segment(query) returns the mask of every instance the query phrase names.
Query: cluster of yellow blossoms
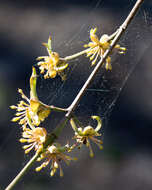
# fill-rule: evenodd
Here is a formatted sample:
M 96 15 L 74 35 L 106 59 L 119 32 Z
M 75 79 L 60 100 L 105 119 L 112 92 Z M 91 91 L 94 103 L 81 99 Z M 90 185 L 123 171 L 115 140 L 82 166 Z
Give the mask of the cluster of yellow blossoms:
M 49 37 L 48 42 L 49 43 L 43 43 L 43 44 L 46 48 L 48 52 L 49 56 L 41 56 L 36 59 L 39 60 L 38 64 L 41 74 L 44 74 L 44 77 L 45 79 L 50 78 L 54 78 L 58 75 L 64 80 L 66 79 L 66 75 L 64 71 L 66 70 L 69 64 L 65 62 L 68 60 L 72 59 L 86 53 L 88 58 L 89 56 L 92 64 L 93 65 L 95 65 L 97 61 L 98 58 L 102 58 L 106 50 L 110 47 L 112 40 L 111 36 L 106 35 L 108 34 L 103 34 L 99 40 L 98 36 L 96 34 L 97 28 L 95 28 L 90 30 L 90 36 L 91 42 L 88 42 L 90 43 L 84 45 L 85 48 L 88 48 L 86 50 L 77 54 L 72 55 L 74 56 L 70 56 L 69 55 L 67 60 L 66 58 L 68 57 L 63 58 L 61 58 L 57 52 L 53 52 L 52 49 L 51 41 L 51 37 Z M 112 68 L 111 62 L 111 58 L 109 55 L 106 60 L 105 66 L 106 70 L 111 70 Z M 120 54 L 124 54 L 126 52 L 126 48 L 122 47 L 118 44 L 115 46 L 115 50 L 116 48 Z
M 90 152 L 90 157 L 93 157 L 94 155 L 93 151 L 91 147 L 90 140 L 97 144 L 102 151 L 103 147 L 102 144 L 103 144 L 102 140 L 100 140 L 94 137 L 99 136 L 101 136 L 101 134 L 97 132 L 101 129 L 102 123 L 102 122 L 99 116 L 92 116 L 92 119 L 96 119 L 98 123 L 97 127 L 95 129 L 91 126 L 82 127 L 77 128 L 77 124 L 79 127 L 80 123 L 76 118 L 71 118 L 70 122 L 72 127 L 75 132 L 75 136 L 72 138 L 76 139 L 76 143 L 69 149 L 71 150 L 76 147 L 78 146 L 80 149 L 82 145 L 86 145 L 89 148 Z M 82 124 L 80 125 L 82 126 Z
M 24 148 L 25 150 L 26 155 L 28 153 L 33 149 L 35 149 L 35 151 L 40 152 L 43 150 L 43 144 L 45 143 L 47 136 L 47 132 L 45 128 L 38 127 L 34 127 L 34 125 L 31 129 L 30 127 L 23 130 L 22 135 L 23 138 L 20 139 L 20 142 L 23 143 L 29 143 L 31 144 L 26 145 L 23 146 L 23 150 Z
M 109 49 L 111 42 L 112 42 L 111 37 L 106 34 L 102 35 L 100 39 L 98 37 L 96 34 L 97 28 L 95 28 L 90 30 L 90 36 L 91 42 L 88 42 L 90 43 L 84 45 L 84 47 L 88 48 L 87 51 L 87 57 L 90 57 L 91 62 L 92 60 L 92 64 L 93 66 L 96 62 L 98 58 L 98 57 L 102 58 L 106 50 Z M 109 55 L 106 60 L 106 62 L 105 66 L 106 70 L 111 70 L 112 68 L 111 63 L 111 59 Z M 120 54 L 124 54 L 126 50 L 126 48 L 122 47 L 121 48 L 119 44 L 118 44 L 114 47 L 117 49 L 118 49 Z
M 33 70 L 32 75 L 30 79 L 30 99 L 26 97 L 21 89 L 18 89 L 18 91 L 21 95 L 21 96 L 25 101 L 21 100 L 17 106 L 13 105 L 9 107 L 12 109 L 16 109 L 17 110 L 16 117 L 15 117 L 11 120 L 14 122 L 19 121 L 19 125 L 20 124 L 24 127 L 22 128 L 26 128 L 27 124 L 30 126 L 36 125 L 34 126 L 39 126 L 40 122 L 44 121 L 45 118 L 49 115 L 51 110 L 50 107 L 40 102 L 37 96 L 36 89 L 36 79 L 37 81 L 36 71 L 34 67 L 33 66 Z
M 98 145 L 101 150 L 102 148 L 102 141 L 95 138 L 95 136 L 102 136 L 98 132 L 101 127 L 101 119 L 97 116 L 91 116 L 99 122 L 95 130 L 90 126 L 77 128 L 76 124 L 79 125 L 78 119 L 72 117 L 70 121 L 72 127 L 75 132 L 75 136 L 72 138 L 77 141 L 71 146 L 68 144 L 62 146 L 58 143 L 48 144 L 51 137 L 51 135 L 47 132 L 45 128 L 39 126 L 44 119 L 48 117 L 53 107 L 46 105 L 40 101 L 39 101 L 36 90 L 36 85 L 37 79 L 36 70 L 33 66 L 33 71 L 30 80 L 30 98 L 27 98 L 21 89 L 18 90 L 24 100 L 20 101 L 17 106 L 13 105 L 9 107 L 17 110 L 17 112 L 12 120 L 14 122 L 18 122 L 22 127 L 23 132 L 22 133 L 22 137 L 20 140 L 21 143 L 27 143 L 23 147 L 26 154 L 33 150 L 39 154 L 37 161 L 45 160 L 40 166 L 36 168 L 36 171 L 40 171 L 41 169 L 45 167 L 51 162 L 51 170 L 50 175 L 53 176 L 59 167 L 61 177 L 63 176 L 63 172 L 60 163 L 63 160 L 67 165 L 71 161 L 77 159 L 71 157 L 65 154 L 72 151 L 76 147 L 80 148 L 82 145 L 86 145 L 90 150 L 90 156 L 93 157 L 93 152 L 90 143 L 90 139 Z
M 89 148 L 90 156 L 93 157 L 94 155 L 91 145 L 91 141 L 98 145 L 99 149 L 103 149 L 103 143 L 101 139 L 95 138 L 102 136 L 99 132 L 102 126 L 102 122 L 99 116 L 93 116 L 91 117 L 97 121 L 97 126 L 95 129 L 91 126 L 84 127 L 74 115 L 70 118 L 70 123 L 75 133 L 73 139 L 76 142 L 72 145 L 67 144 L 62 146 L 58 143 L 54 142 L 58 136 L 58 132 L 61 130 L 55 130 L 49 134 L 46 129 L 40 126 L 41 122 L 45 120 L 53 110 L 56 111 L 68 111 L 68 110 L 47 105 L 41 102 L 38 97 L 36 89 L 37 79 L 36 69 L 33 66 L 32 74 L 30 78 L 30 99 L 25 95 L 21 89 L 17 89 L 23 99 L 16 105 L 9 106 L 13 109 L 16 109 L 17 112 L 12 120 L 14 122 L 18 122 L 22 127 L 22 137 L 20 140 L 21 143 L 27 143 L 23 147 L 25 153 L 29 153 L 33 149 L 38 156 L 37 161 L 41 161 L 44 160 L 40 166 L 36 168 L 36 171 L 40 171 L 41 169 L 45 167 L 51 162 L 51 170 L 50 175 L 53 176 L 59 167 L 60 172 L 60 176 L 63 176 L 63 172 L 61 167 L 60 162 L 63 161 L 67 164 L 71 161 L 77 159 L 66 155 L 76 148 L 81 148 L 83 145 Z M 90 30 L 90 36 L 91 42 L 84 46 L 87 48 L 82 54 L 81 52 L 72 56 L 61 58 L 58 53 L 52 51 L 51 42 L 51 38 L 49 37 L 47 45 L 46 42 L 44 45 L 47 49 L 49 55 L 47 56 L 38 57 L 37 60 L 39 60 L 38 64 L 40 71 L 40 73 L 44 74 L 44 79 L 51 78 L 55 78 L 58 74 L 65 81 L 65 75 L 64 71 L 68 67 L 68 63 L 66 61 L 74 58 L 85 53 L 86 53 L 92 62 L 92 65 L 94 65 L 99 57 L 102 58 L 106 50 L 110 47 L 111 41 L 111 37 L 105 34 L 99 39 L 96 34 L 96 28 Z M 109 56 L 106 60 L 105 67 L 107 69 L 112 69 L 111 64 L 111 59 Z M 126 49 L 120 46 L 119 44 L 114 47 L 119 50 L 119 53 L 124 53 Z
M 57 74 L 63 79 L 61 80 L 65 80 L 65 74 L 63 74 L 63 72 L 68 66 L 68 65 L 65 61 L 61 60 L 58 53 L 56 52 L 52 52 L 51 39 L 51 37 L 49 37 L 47 45 L 46 43 L 43 43 L 43 44 L 47 49 L 49 56 L 42 56 L 37 58 L 37 60 L 42 60 L 44 61 L 39 61 L 38 64 L 40 71 L 41 75 L 42 73 L 43 75 L 46 70 L 46 74 L 44 76 L 45 79 L 50 78 L 54 78 L 58 75 Z
M 61 167 L 60 162 L 62 159 L 68 166 L 69 164 L 69 162 L 73 160 L 77 160 L 77 158 L 72 158 L 69 156 L 65 154 L 63 154 L 69 150 L 69 146 L 68 144 L 64 146 L 59 145 L 61 144 L 55 143 L 53 145 L 48 147 L 45 152 L 41 154 L 41 155 L 38 159 L 37 161 L 40 161 L 44 159 L 45 160 L 40 166 L 36 168 L 36 171 L 40 171 L 43 168 L 47 166 L 50 162 L 51 160 L 51 170 L 50 175 L 53 176 L 58 168 L 60 169 L 60 177 L 64 176 L 63 175 L 63 171 Z

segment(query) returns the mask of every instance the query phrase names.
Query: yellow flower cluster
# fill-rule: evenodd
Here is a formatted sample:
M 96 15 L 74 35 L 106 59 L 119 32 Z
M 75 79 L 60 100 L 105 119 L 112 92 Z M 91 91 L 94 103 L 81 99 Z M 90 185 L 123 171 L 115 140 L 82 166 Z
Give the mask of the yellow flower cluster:
M 31 128 L 27 128 L 23 131 L 22 136 L 23 138 L 20 139 L 20 142 L 23 143 L 30 143 L 29 145 L 25 145 L 24 144 L 23 149 L 25 149 L 25 153 L 27 154 L 28 153 L 33 149 L 35 149 L 36 152 L 41 152 L 43 149 L 43 145 L 46 141 L 47 136 L 47 132 L 45 128 L 37 127 L 33 127 Z
M 73 158 L 63 153 L 66 152 L 67 152 L 69 148 L 69 145 L 68 144 L 64 146 L 60 146 L 60 144 L 54 143 L 53 145 L 49 146 L 45 152 L 41 154 L 41 155 L 38 159 L 37 161 L 40 161 L 44 159 L 45 161 L 38 167 L 36 169 L 37 172 L 41 170 L 43 168 L 47 166 L 50 162 L 51 160 L 51 170 L 50 175 L 53 177 L 59 167 L 60 170 L 60 177 L 64 176 L 63 175 L 63 171 L 61 167 L 60 162 L 63 160 L 68 166 L 70 162 L 70 161 L 74 160 L 78 160 L 75 158 Z
M 72 127 L 75 132 L 75 136 L 72 138 L 76 139 L 76 143 L 71 147 L 71 150 L 76 147 L 79 146 L 80 149 L 82 145 L 86 145 L 89 148 L 90 152 L 90 157 L 93 157 L 94 155 L 90 142 L 90 140 L 97 144 L 101 150 L 102 149 L 103 149 L 102 143 L 103 144 L 102 140 L 100 140 L 96 138 L 94 138 L 102 135 L 99 133 L 98 132 L 100 129 L 102 125 L 102 122 L 99 116 L 92 116 L 92 118 L 97 120 L 98 124 L 96 128 L 95 129 L 91 126 L 87 126 L 83 128 L 81 127 L 77 128 L 76 123 L 79 125 L 80 124 L 77 119 L 71 118 L 70 122 Z
M 43 58 L 43 61 L 39 61 L 38 64 L 41 74 L 44 74 L 46 70 L 46 74 L 44 76 L 45 79 L 50 78 L 54 78 L 58 75 L 57 74 L 63 79 L 61 80 L 65 80 L 65 74 L 63 72 L 68 66 L 68 64 L 64 61 L 60 60 L 59 54 L 56 52 L 52 52 L 51 43 L 51 37 L 49 37 L 47 45 L 46 43 L 43 44 L 47 49 L 49 56 L 42 56 L 37 58 L 37 60 L 42 60 Z
M 110 36 L 109 36 L 106 34 L 102 35 L 100 39 L 98 37 L 96 34 L 97 28 L 95 28 L 90 30 L 90 36 L 91 42 L 88 42 L 90 43 L 84 45 L 84 47 L 88 48 L 87 51 L 87 57 L 90 57 L 91 62 L 92 60 L 92 64 L 93 66 L 96 62 L 99 56 L 101 59 L 107 49 L 109 49 L 110 45 L 112 41 L 111 42 Z M 109 55 L 106 60 L 106 62 L 105 66 L 106 70 L 111 70 L 112 68 L 111 63 L 111 59 Z M 125 53 L 126 49 L 127 48 L 121 47 L 118 44 L 114 47 L 120 51 L 118 52 L 122 54 Z
M 16 109 L 17 113 L 15 115 L 17 116 L 12 119 L 13 122 L 19 121 L 19 124 L 23 126 L 23 128 L 26 128 L 27 125 L 34 126 L 34 125 L 39 126 L 40 123 L 46 118 L 47 118 L 50 113 L 51 110 L 49 106 L 46 105 L 39 101 L 36 92 L 36 71 L 34 67 L 33 66 L 33 70 L 32 75 L 30 79 L 30 99 L 26 97 L 22 90 L 18 88 L 18 92 L 22 95 L 20 96 L 26 101 L 20 101 L 18 105 L 17 103 L 17 106 L 13 105 L 9 107 L 12 109 Z
M 83 46 L 88 49 L 85 50 L 87 51 L 83 51 L 79 53 L 74 54 L 74 55 L 63 58 L 61 58 L 57 52 L 53 52 L 52 49 L 51 41 L 51 37 L 49 37 L 48 42 L 49 43 L 43 43 L 43 44 L 46 48 L 48 52 L 49 56 L 41 56 L 36 59 L 39 61 L 37 64 L 39 67 L 41 75 L 42 74 L 44 74 L 44 77 L 45 79 L 50 78 L 54 78 L 58 75 L 64 80 L 66 79 L 66 75 L 64 72 L 68 66 L 68 63 L 66 63 L 66 59 L 67 60 L 73 59 L 85 53 L 86 53 L 88 58 L 89 56 L 91 61 L 92 61 L 92 65 L 94 65 L 99 57 L 102 58 L 106 50 L 109 49 L 110 46 L 112 41 L 111 36 L 109 36 L 106 34 L 102 35 L 100 39 L 98 37 L 96 34 L 97 28 L 92 28 L 90 31 L 90 36 L 91 42 L 88 43 Z M 111 70 L 112 68 L 111 62 L 111 58 L 109 55 L 106 60 L 105 66 L 106 70 Z M 116 48 L 120 54 L 124 54 L 126 52 L 126 48 L 122 47 L 118 44 L 115 46 L 115 50 Z

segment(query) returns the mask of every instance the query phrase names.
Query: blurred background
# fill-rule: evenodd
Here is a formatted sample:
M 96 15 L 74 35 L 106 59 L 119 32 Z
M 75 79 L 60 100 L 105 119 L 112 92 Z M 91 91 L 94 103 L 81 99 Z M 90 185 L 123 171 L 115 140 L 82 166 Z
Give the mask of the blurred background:
M 85 125 L 97 125 L 90 120 L 90 115 L 98 115 L 102 117 L 103 121 L 102 135 L 104 142 L 104 150 L 100 151 L 96 146 L 93 146 L 95 156 L 93 159 L 89 157 L 89 151 L 83 148 L 72 155 L 78 157 L 78 161 L 72 163 L 68 167 L 63 164 L 64 176 L 61 180 L 57 173 L 52 179 L 49 175 L 49 168 L 44 169 L 42 172 L 34 173 L 35 164 L 15 188 L 16 190 L 65 189 L 81 190 L 85 188 L 89 190 L 96 189 L 113 190 L 117 189 L 130 190 L 143 189 L 148 190 L 152 189 L 152 103 L 151 99 L 152 95 L 152 67 L 151 63 L 152 57 L 152 14 L 151 10 L 152 6 L 152 1 L 145 1 L 137 15 L 120 41 L 121 45 L 126 47 L 127 51 L 126 55 L 113 54 L 112 59 L 113 71 L 106 71 L 102 68 L 82 99 L 75 113 Z M 25 0 L 6 0 L 0 2 L 0 114 L 0 189 L 4 189 L 18 173 L 28 161 L 33 154 L 25 155 L 21 145 L 18 140 L 21 135 L 21 131 L 20 126 L 10 121 L 14 115 L 14 111 L 9 108 L 10 105 L 16 105 L 20 99 L 17 89 L 22 88 L 26 95 L 29 96 L 29 78 L 31 74 L 31 67 L 36 64 L 36 57 L 43 55 L 47 55 L 46 49 L 42 46 L 42 42 L 47 42 L 48 36 L 52 35 L 52 42 L 53 50 L 58 52 L 63 57 L 83 50 L 83 45 L 89 42 L 89 32 L 91 28 L 97 27 L 99 36 L 104 33 L 111 34 L 120 26 L 133 6 L 136 1 L 122 0 L 60 0 L 56 1 L 52 0 L 33 0 L 29 1 Z M 60 77 L 44 80 L 42 75 L 39 75 L 37 89 L 40 100 L 47 104 L 52 104 L 61 107 L 68 107 L 93 69 L 87 57 L 81 57 L 72 61 L 71 60 L 66 82 L 61 81 Z M 43 124 L 49 132 L 53 129 L 63 116 L 62 114 L 51 113 L 49 117 Z M 72 137 L 73 132 L 69 125 L 63 130 L 63 135 L 59 140 L 65 144 Z

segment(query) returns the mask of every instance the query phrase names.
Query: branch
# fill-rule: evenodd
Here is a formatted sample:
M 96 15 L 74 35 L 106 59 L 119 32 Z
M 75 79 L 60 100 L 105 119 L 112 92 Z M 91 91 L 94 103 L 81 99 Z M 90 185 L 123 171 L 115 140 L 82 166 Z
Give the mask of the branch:
M 96 74 L 102 66 L 106 60 L 106 59 L 110 54 L 119 40 L 122 35 L 126 30 L 128 26 L 134 17 L 136 13 L 140 7 L 144 0 L 137 0 L 137 1 L 133 8 L 124 22 L 120 27 L 117 32 L 116 35 L 112 41 L 112 42 L 109 49 L 105 52 L 103 56 L 96 66 L 93 71 L 90 75 L 85 83 L 74 100 L 70 106 L 69 105 L 68 111 L 66 115 L 66 117 L 70 117 L 73 112 L 76 108 L 78 104 L 85 92 L 88 87 L 94 78 Z
M 31 159 L 20 172 L 13 180 L 7 187 L 5 190 L 11 190 L 18 182 L 27 171 L 27 170 L 31 168 L 32 164 L 36 161 L 39 156 L 39 153 L 38 153 L 34 155 Z

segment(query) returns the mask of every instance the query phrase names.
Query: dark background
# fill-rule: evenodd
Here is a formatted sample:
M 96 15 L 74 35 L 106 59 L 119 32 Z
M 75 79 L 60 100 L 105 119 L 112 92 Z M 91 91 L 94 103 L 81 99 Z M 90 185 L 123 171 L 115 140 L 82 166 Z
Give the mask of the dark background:
M 103 151 L 98 150 L 96 146 L 92 146 L 96 155 L 93 159 L 89 158 L 88 150 L 84 149 L 77 153 L 79 160 L 68 167 L 63 165 L 65 176 L 61 180 L 58 175 L 50 179 L 48 168 L 38 173 L 34 173 L 34 167 L 24 176 L 22 180 L 15 188 L 24 190 L 57 189 L 75 189 L 80 190 L 85 188 L 89 190 L 93 189 L 116 190 L 129 190 L 143 189 L 147 190 L 152 188 L 152 153 L 151 149 L 152 143 L 152 103 L 151 99 L 152 95 L 152 68 L 151 64 L 152 54 L 152 40 L 151 36 L 152 28 L 151 1 L 145 1 L 138 14 L 119 43 L 127 47 L 127 52 L 125 56 L 121 55 L 115 55 L 112 59 L 113 68 L 112 72 L 107 72 L 103 69 L 101 70 L 81 101 L 76 113 L 85 124 L 91 123 L 90 119 L 90 115 L 100 115 L 103 119 L 104 147 Z M 17 103 L 20 98 L 17 92 L 17 88 L 22 88 L 27 96 L 29 95 L 29 78 L 31 74 L 31 67 L 36 64 L 36 57 L 42 55 L 46 55 L 46 50 L 40 43 L 46 42 L 50 33 L 53 39 L 53 49 L 61 54 L 62 57 L 82 50 L 83 44 L 88 43 L 89 32 L 90 28 L 98 26 L 98 34 L 106 33 L 110 34 L 116 30 L 118 26 L 122 23 L 136 1 L 125 0 L 121 1 L 117 0 L 84 0 L 32 1 L 20 0 L 9 1 L 5 0 L 0 2 L 0 114 L 0 189 L 4 189 L 27 162 L 31 158 L 32 154 L 25 156 L 18 139 L 20 138 L 21 131 L 20 126 L 10 121 L 14 113 L 8 106 Z M 45 81 L 41 75 L 38 78 L 38 93 L 41 100 L 46 103 L 65 107 L 69 106 L 77 93 L 89 75 L 92 69 L 86 58 L 81 58 L 71 62 L 71 66 L 65 83 L 62 82 L 59 77 Z M 58 122 L 62 116 L 52 113 L 49 118 L 44 124 L 48 130 L 52 129 Z M 63 143 L 73 135 L 71 129 L 64 129 L 64 134 L 61 140 Z

